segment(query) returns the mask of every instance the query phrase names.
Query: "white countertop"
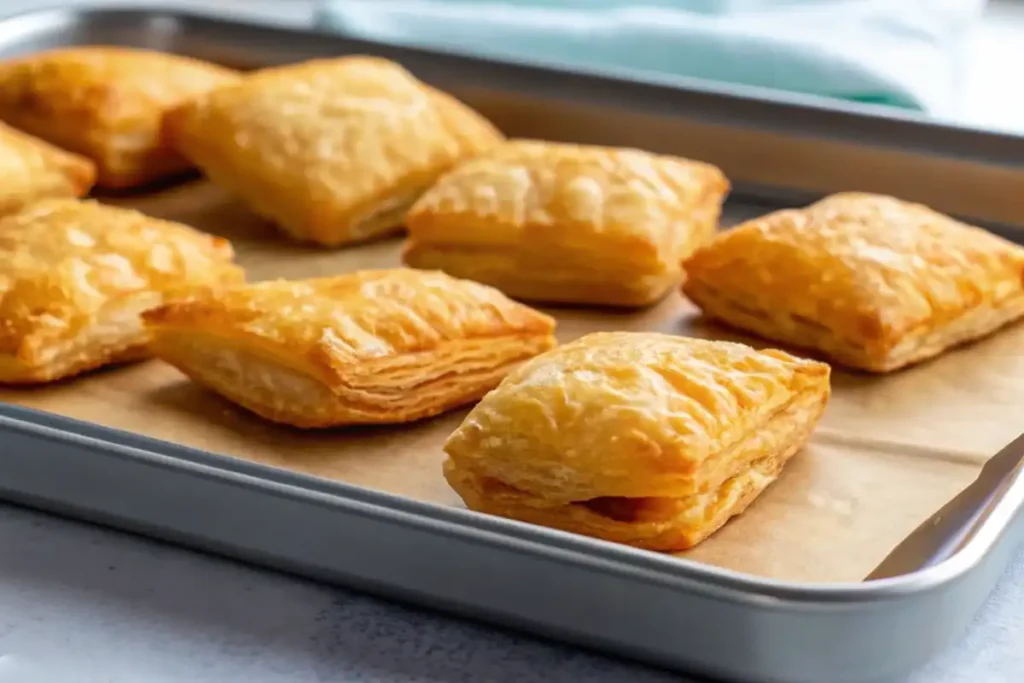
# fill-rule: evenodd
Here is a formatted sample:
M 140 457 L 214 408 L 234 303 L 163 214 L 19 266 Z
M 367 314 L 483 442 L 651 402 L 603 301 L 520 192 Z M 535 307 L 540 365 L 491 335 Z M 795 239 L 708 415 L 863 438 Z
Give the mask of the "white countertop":
M 666 681 L 680 679 L 642 667 L 380 601 L 370 597 L 240 565 L 153 542 L 12 507 L 0 506 L 0 683 L 130 683 L 258 681 L 264 683 L 310 681 L 338 683 L 484 682 L 488 683 Z M 1020 555 L 964 639 L 911 679 L 912 683 L 1020 683 L 1024 672 L 1024 554 Z M 1024 131 L 1024 88 L 1016 71 L 1024 61 L 1024 9 L 1020 3 L 998 3 L 971 49 L 970 85 L 965 96 L 965 121 Z M 309 19 L 310 3 L 300 0 L 273 2 L 250 0 L 197 1 L 188 4 L 232 11 L 249 11 L 299 24 Z M 0 0 L 0 11 L 15 11 L 38 4 L 23 0 Z

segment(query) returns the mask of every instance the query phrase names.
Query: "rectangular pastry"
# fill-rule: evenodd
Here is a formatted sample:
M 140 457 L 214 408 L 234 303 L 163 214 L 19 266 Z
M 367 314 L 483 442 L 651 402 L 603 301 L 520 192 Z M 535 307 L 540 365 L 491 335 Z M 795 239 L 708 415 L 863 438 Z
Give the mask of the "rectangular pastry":
M 168 109 L 211 89 L 238 80 L 238 74 L 225 68 L 180 56 L 124 47 L 85 46 L 53 50 L 0 63 L 0 120 L 94 161 L 98 170 L 97 185 L 106 188 L 130 188 L 186 171 L 192 165 L 165 144 L 161 133 L 163 115 Z
M 672 551 L 693 547 L 742 512 L 778 477 L 786 462 L 802 447 L 821 416 L 830 394 L 830 370 L 826 364 L 797 358 L 776 350 L 758 351 L 744 345 L 650 333 L 594 333 L 531 360 L 513 372 L 471 411 L 445 444 L 444 476 L 470 509 L 651 550 Z
M 502 136 L 481 116 L 453 98 L 423 84 L 397 64 L 383 59 L 357 56 L 313 61 L 256 72 L 234 87 L 221 89 L 180 108 L 166 119 L 166 135 L 179 150 L 194 161 L 213 180 L 241 197 L 255 212 L 275 222 L 295 239 L 331 246 L 361 241 L 399 229 L 407 209 L 445 169 L 496 144 Z
M 88 193 L 95 180 L 95 166 L 88 159 L 65 151 L 4 124 L 0 123 L 0 215 L 14 212 L 35 201 L 48 198 L 78 198 Z
M 298 281 L 271 281 L 237 288 L 207 297 L 171 304 L 145 314 L 147 326 L 154 334 L 154 352 L 200 384 L 269 420 L 307 428 L 359 424 L 407 422 L 431 416 L 475 400 L 494 387 L 514 365 L 553 346 L 553 319 L 508 299 L 491 288 L 433 272 L 395 269 L 363 271 L 339 276 Z
M 410 235 L 403 255 L 407 266 L 437 269 L 488 284 L 516 298 L 553 302 L 623 306 L 645 306 L 658 300 L 680 280 L 680 261 L 713 236 L 729 183 L 718 169 L 708 164 L 635 150 L 518 140 L 504 144 L 446 174 L 416 203 L 405 220 Z
M 932 357 L 955 345 L 984 336 L 1024 314 L 1024 249 L 983 230 L 969 226 L 922 206 L 879 195 L 842 193 L 824 199 L 804 209 L 779 211 L 751 221 L 726 232 L 683 264 L 689 276 L 683 291 L 708 316 L 772 340 L 816 351 L 844 365 L 875 372 L 887 372 Z
M 102 205 L 89 200 L 57 199 L 41 201 L 0 220 L 0 383 L 31 384 L 56 380 L 108 364 L 145 357 L 147 337 L 140 318 L 141 311 L 179 296 L 242 281 L 242 271 L 232 263 L 233 253 L 229 242 L 196 231 L 186 226 L 152 218 L 135 211 Z

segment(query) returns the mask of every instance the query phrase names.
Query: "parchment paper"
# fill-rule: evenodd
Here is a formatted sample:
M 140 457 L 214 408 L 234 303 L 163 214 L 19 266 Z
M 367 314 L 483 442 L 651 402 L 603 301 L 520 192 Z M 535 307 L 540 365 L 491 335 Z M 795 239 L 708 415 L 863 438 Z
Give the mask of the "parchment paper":
M 762 576 L 802 581 L 860 581 L 904 538 L 975 478 L 986 460 L 1019 434 L 1024 392 L 1024 325 L 1018 325 L 982 342 L 954 351 L 935 361 L 884 378 L 835 371 L 831 404 L 810 445 L 793 459 L 779 480 L 744 514 L 684 557 Z M 194 385 L 168 366 L 151 361 L 131 366 L 109 369 L 48 387 L 0 390 L 1 400 L 237 457 L 445 505 L 462 505 L 441 476 L 442 444 L 468 411 L 462 410 L 407 426 L 305 432 L 273 425 Z M 217 188 L 198 180 L 137 197 L 105 198 L 231 238 L 251 280 L 273 277 L 303 277 L 398 265 L 401 237 L 336 252 L 293 245 Z M 770 345 L 706 323 L 677 293 L 642 313 L 613 313 L 579 309 L 547 309 L 559 319 L 559 336 L 564 342 L 590 331 L 613 329 L 666 331 L 679 334 L 742 340 L 758 346 Z

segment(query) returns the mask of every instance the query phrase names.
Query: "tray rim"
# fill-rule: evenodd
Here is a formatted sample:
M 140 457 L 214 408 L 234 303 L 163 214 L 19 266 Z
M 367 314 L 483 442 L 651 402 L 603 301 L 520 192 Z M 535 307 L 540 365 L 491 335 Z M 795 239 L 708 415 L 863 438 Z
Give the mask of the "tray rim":
M 741 602 L 770 600 L 797 609 L 822 609 L 887 602 L 928 592 L 961 578 L 982 562 L 1024 509 L 1024 459 L 1018 465 L 1005 493 L 983 512 L 985 519 L 953 554 L 932 565 L 897 576 L 859 582 L 803 582 L 762 577 L 678 557 L 662 555 L 586 537 L 358 486 L 292 471 L 18 405 L 0 401 L 0 432 L 17 431 L 48 440 L 70 443 L 87 450 L 102 449 L 121 458 L 131 458 L 155 467 L 176 469 L 240 486 L 261 489 L 270 495 L 287 496 L 344 509 L 347 513 L 374 517 L 436 533 L 472 538 L 480 543 L 521 546 L 519 550 L 632 575 L 632 579 L 679 586 L 694 585 L 723 599 Z M 1005 447 L 1024 450 L 1024 435 Z
M 632 578 L 709 589 L 724 599 L 746 602 L 767 598 L 806 610 L 884 602 L 935 590 L 962 577 L 981 563 L 1024 509 L 1024 471 L 1019 463 L 1003 495 L 983 511 L 983 522 L 953 554 L 935 564 L 902 575 L 863 582 L 806 583 L 760 577 L 680 558 L 663 556 L 575 535 L 297 473 L 0 401 L 0 431 L 16 430 L 51 440 L 76 443 L 87 449 L 103 448 L 122 457 L 133 457 L 158 467 L 175 467 L 238 485 L 256 486 L 276 495 L 290 495 L 341 507 L 350 513 L 388 518 L 429 531 L 473 537 L 483 543 L 521 544 L 531 552 L 630 573 Z M 733 105 L 739 102 L 823 117 L 824 129 L 834 132 L 850 119 L 877 124 L 875 132 L 891 139 L 893 148 L 907 148 L 907 140 L 898 140 L 901 128 L 925 133 L 925 143 L 930 136 L 960 136 L 968 143 L 982 143 L 969 156 L 994 165 L 1024 166 L 1024 135 L 987 130 L 931 119 L 915 112 L 795 93 L 782 93 L 751 86 L 728 86 L 694 78 L 674 77 L 667 79 L 610 73 L 606 70 L 557 67 L 349 39 L 318 27 L 280 26 L 255 18 L 145 5 L 123 7 L 83 5 L 70 7 L 46 7 L 0 16 L 0 50 L 9 40 L 7 33 L 22 24 L 35 25 L 37 31 L 54 24 L 111 18 L 151 21 L 165 19 L 320 38 L 409 58 L 421 56 L 508 70 L 519 77 L 573 78 L 588 87 L 629 89 L 649 101 L 652 95 L 708 98 Z M 909 148 L 926 153 L 929 147 L 917 139 Z M 789 122 L 789 133 L 807 136 L 805 131 Z M 1024 449 L 1024 436 L 1006 447 Z M 634 100 L 631 93 L 618 104 L 627 105 Z M 960 144 L 957 153 L 968 151 Z

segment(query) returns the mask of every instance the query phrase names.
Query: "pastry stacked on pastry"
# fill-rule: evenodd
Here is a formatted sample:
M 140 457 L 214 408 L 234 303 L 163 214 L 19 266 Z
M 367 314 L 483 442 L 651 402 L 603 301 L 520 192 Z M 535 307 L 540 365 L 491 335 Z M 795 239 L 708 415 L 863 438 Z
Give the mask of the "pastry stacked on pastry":
M 717 229 L 720 210 L 729 185 L 721 171 L 708 164 L 635 150 L 518 140 L 501 145 L 445 174 L 413 207 L 405 221 L 410 234 L 404 255 L 406 265 L 441 269 L 453 275 L 489 284 L 518 299 L 616 306 L 646 306 L 659 300 L 680 281 L 680 261 L 711 239 Z
M 1024 249 L 982 229 L 967 225 L 925 207 L 886 196 L 841 192 L 803 209 L 779 211 L 750 221 L 718 236 L 711 244 L 695 253 L 684 265 L 689 276 L 682 289 L 709 317 L 795 347 L 813 350 L 844 365 L 875 372 L 888 372 L 933 357 L 960 343 L 980 338 L 1024 315 Z
M 496 145 L 502 138 L 499 132 L 478 114 L 450 96 L 420 82 L 398 64 L 384 59 L 357 56 L 313 61 L 256 72 L 237 85 L 219 89 L 180 107 L 165 118 L 165 134 L 173 146 L 197 164 L 213 181 L 233 191 L 256 212 L 275 222 L 293 238 L 326 246 L 336 246 L 365 240 L 400 229 L 406 211 L 439 175 L 457 163 Z
M 269 420 L 306 428 L 359 424 L 401 423 L 432 416 L 475 400 L 498 384 L 511 368 L 554 345 L 554 319 L 508 299 L 492 288 L 433 272 L 397 269 L 357 272 L 339 276 L 299 281 L 268 281 L 173 303 L 144 314 L 156 354 L 200 383 Z
M 220 66 L 172 54 L 123 47 L 83 46 L 43 52 L 0 63 L 0 120 L 95 162 L 98 186 L 108 188 L 135 187 L 186 171 L 192 165 L 162 141 L 162 121 L 166 111 L 197 95 L 240 79 L 238 73 Z
M 739 344 L 648 333 L 595 333 L 539 356 L 515 370 L 473 409 L 446 444 L 445 476 L 470 509 L 652 550 L 681 550 L 694 546 L 744 510 L 777 478 L 788 460 L 802 447 L 823 412 L 830 393 L 829 366 L 774 350 L 760 351 Z
M 173 299 L 243 281 L 243 272 L 232 263 L 233 251 L 229 242 L 182 225 L 149 217 L 132 210 L 101 205 L 90 200 L 56 199 L 40 201 L 0 220 L 0 383 L 30 384 L 56 380 L 108 364 L 146 357 L 148 336 L 139 317 L 144 310 Z

